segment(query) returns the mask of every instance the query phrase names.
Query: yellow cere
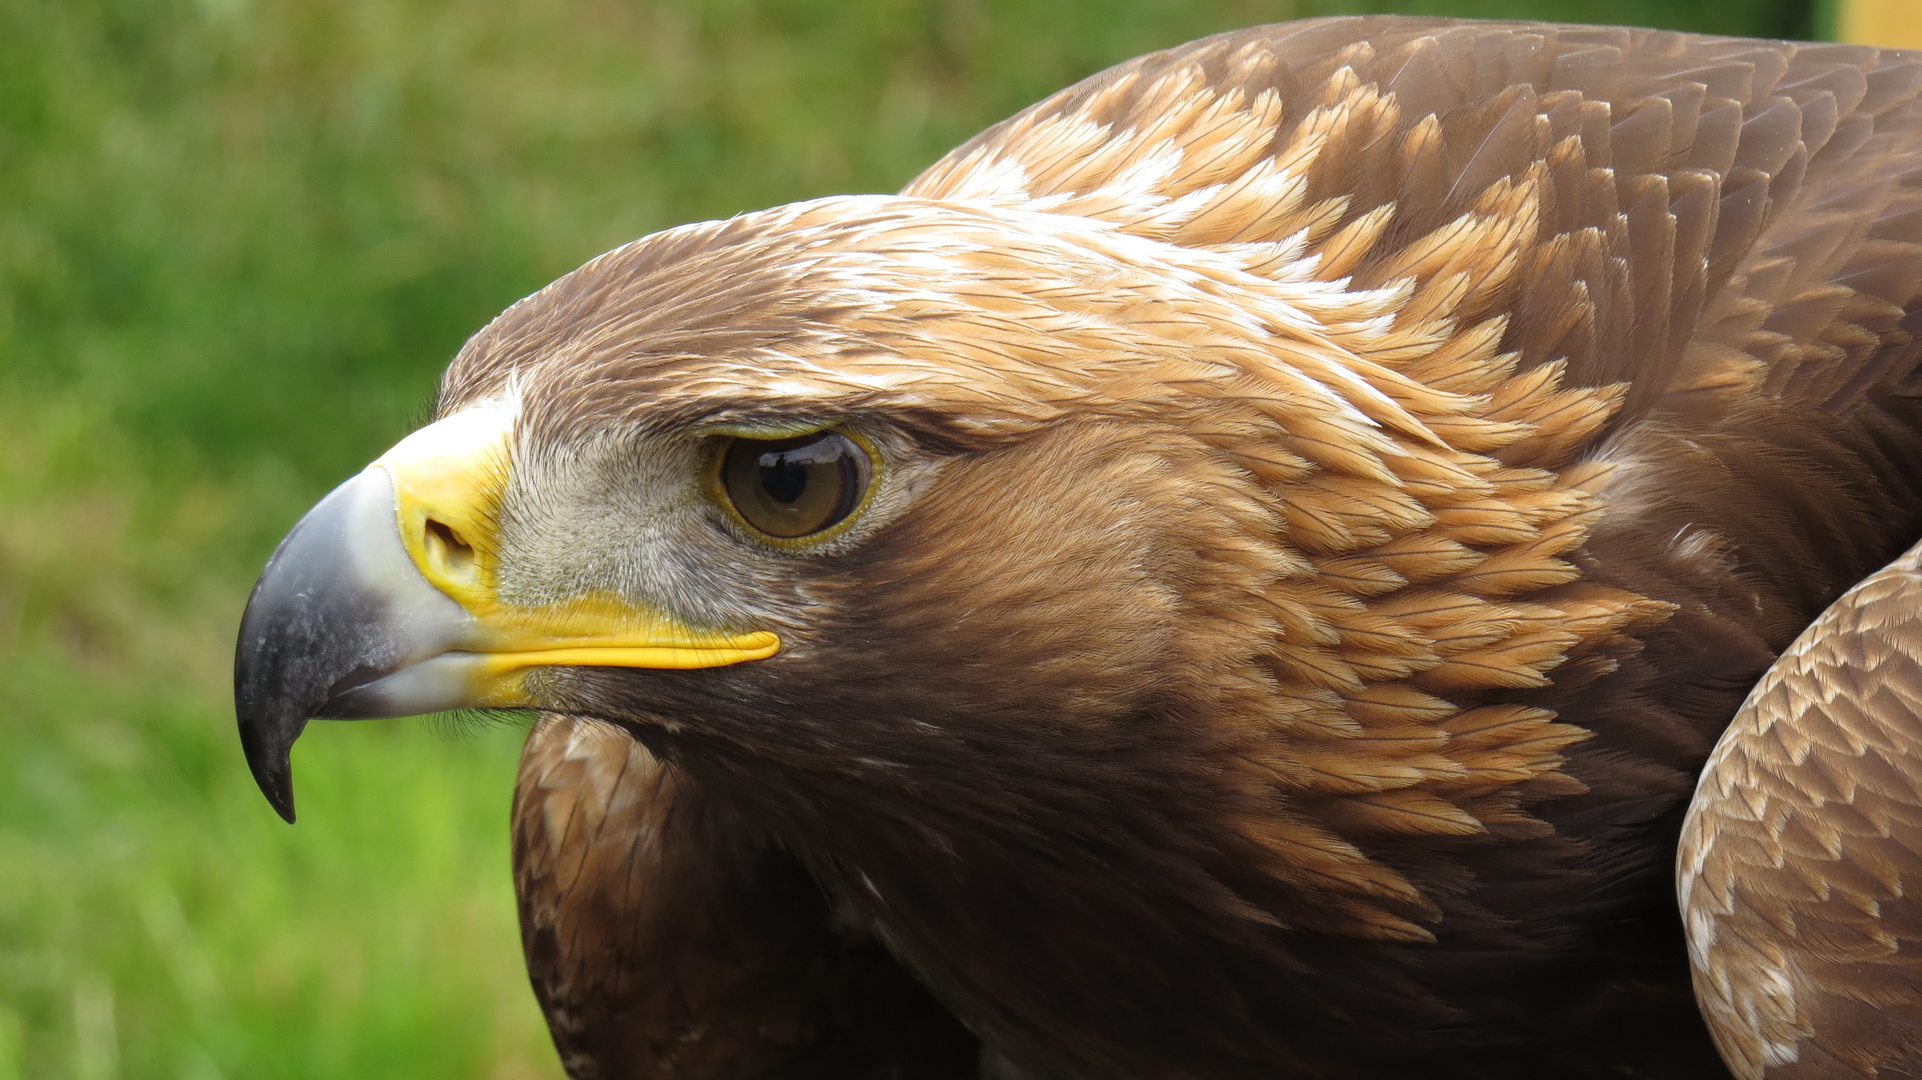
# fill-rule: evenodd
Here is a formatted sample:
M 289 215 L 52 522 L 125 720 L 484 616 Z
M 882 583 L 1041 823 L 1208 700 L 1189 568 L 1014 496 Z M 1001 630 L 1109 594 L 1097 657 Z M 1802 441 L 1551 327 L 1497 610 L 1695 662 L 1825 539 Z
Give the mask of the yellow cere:
M 476 704 L 503 707 L 528 704 L 521 686 L 526 669 L 547 666 L 604 666 L 690 670 L 769 658 L 779 650 L 779 637 L 765 630 L 733 635 L 690 629 L 670 617 L 610 593 L 588 594 L 555 604 L 531 607 L 501 603 L 496 592 L 498 510 L 510 476 L 510 445 L 515 409 L 503 406 L 479 406 L 462 411 L 414 432 L 369 467 L 387 471 L 395 489 L 398 528 L 409 556 L 428 581 L 458 603 L 476 622 L 476 638 L 468 647 L 478 655 Z

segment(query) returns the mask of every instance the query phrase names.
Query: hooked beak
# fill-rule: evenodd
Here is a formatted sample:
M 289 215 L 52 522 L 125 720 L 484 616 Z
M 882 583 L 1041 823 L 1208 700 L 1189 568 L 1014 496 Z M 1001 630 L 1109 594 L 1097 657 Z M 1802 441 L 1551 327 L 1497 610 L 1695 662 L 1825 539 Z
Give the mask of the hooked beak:
M 603 666 L 686 669 L 720 666 L 770 657 L 779 649 L 778 637 L 766 631 L 732 634 L 693 629 L 629 599 L 599 592 L 540 606 L 508 604 L 498 596 L 497 514 L 509 477 L 512 410 L 477 406 L 415 432 L 311 509 L 280 544 L 258 580 L 242 619 L 236 658 L 236 711 L 243 750 L 257 785 L 283 819 L 294 821 L 290 751 L 309 719 L 372 719 L 474 707 L 531 707 L 528 673 L 542 666 Z

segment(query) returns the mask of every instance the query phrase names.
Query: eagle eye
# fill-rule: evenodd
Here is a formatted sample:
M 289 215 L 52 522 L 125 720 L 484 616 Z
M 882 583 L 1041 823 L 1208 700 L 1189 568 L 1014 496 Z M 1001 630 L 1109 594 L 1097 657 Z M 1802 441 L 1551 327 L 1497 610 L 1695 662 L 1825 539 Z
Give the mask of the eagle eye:
M 843 433 L 828 431 L 798 437 L 777 439 L 729 438 L 722 451 L 719 477 L 722 496 L 747 526 L 774 539 L 798 539 L 818 534 L 847 519 L 864 501 L 873 471 L 871 459 L 864 447 Z

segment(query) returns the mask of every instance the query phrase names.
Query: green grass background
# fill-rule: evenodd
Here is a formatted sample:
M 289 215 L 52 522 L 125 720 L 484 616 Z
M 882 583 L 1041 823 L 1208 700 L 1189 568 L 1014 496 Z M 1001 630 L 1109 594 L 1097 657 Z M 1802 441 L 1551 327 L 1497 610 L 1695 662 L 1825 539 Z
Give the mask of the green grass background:
M 283 826 L 253 789 L 234 739 L 228 693 L 231 640 L 247 588 L 272 545 L 308 504 L 408 430 L 461 339 L 508 303 L 600 251 L 664 226 L 827 193 L 890 190 L 968 134 L 1072 80 L 1138 53 L 1240 25 L 1364 7 L 1339 0 L 682 0 L 0 0 L 0 1078 L 532 1078 L 560 1074 L 519 966 L 504 823 L 520 731 L 498 726 L 451 739 L 420 723 L 317 725 L 298 747 L 302 823 Z M 1813 32 L 1804 0 L 1411 0 L 1402 11 L 1635 23 L 1780 37 Z

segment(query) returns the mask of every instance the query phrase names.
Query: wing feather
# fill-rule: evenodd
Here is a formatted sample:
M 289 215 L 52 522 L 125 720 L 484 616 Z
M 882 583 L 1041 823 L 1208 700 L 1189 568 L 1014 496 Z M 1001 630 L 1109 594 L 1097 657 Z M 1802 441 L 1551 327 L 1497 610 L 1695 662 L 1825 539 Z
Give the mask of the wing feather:
M 1699 1002 L 1726 1060 L 1743 1080 L 1810 1080 L 1913 1075 L 1922 1070 L 1922 544 L 1846 593 L 1791 646 L 1754 690 L 1712 755 L 1687 818 L 1678 858 L 1679 888 Z

